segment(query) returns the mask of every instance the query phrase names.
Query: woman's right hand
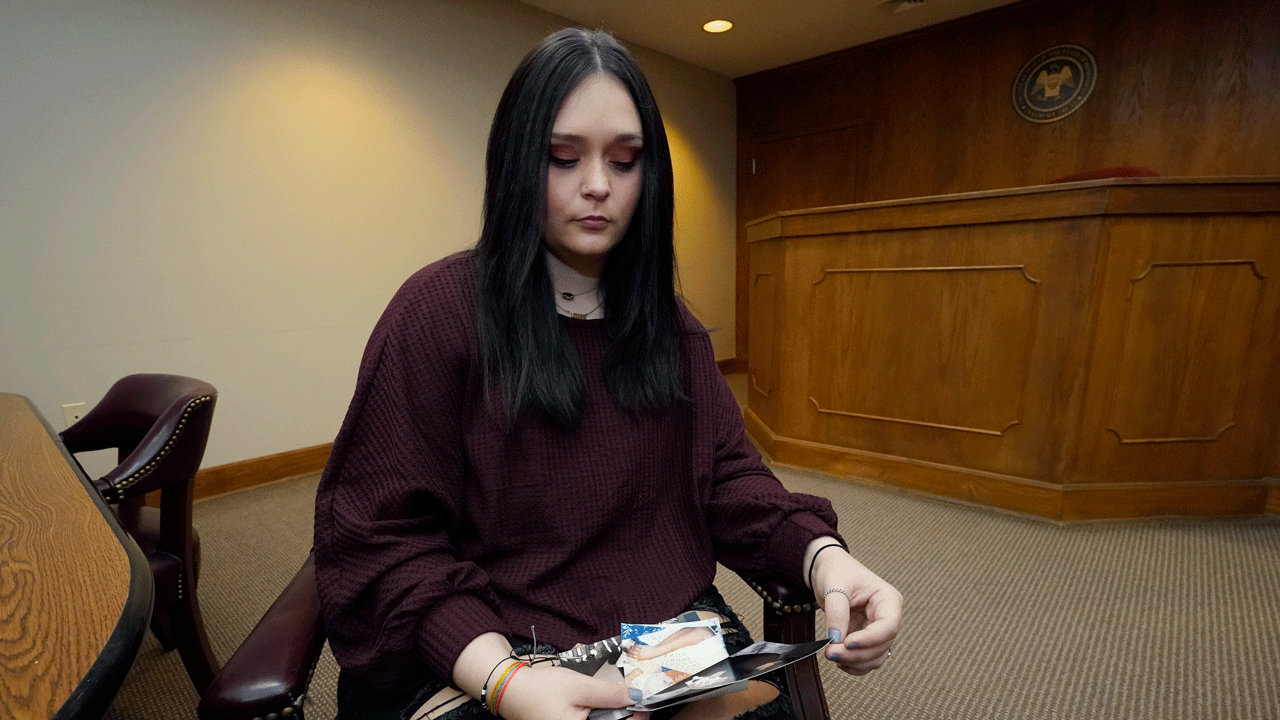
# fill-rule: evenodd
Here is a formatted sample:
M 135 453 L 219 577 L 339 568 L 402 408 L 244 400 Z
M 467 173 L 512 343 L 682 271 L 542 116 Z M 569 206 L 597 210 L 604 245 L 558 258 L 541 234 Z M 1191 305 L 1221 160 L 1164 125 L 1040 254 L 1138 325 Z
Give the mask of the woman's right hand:
M 540 664 L 522 668 L 511 677 L 497 706 L 498 714 L 506 720 L 585 720 L 590 710 L 597 708 L 622 708 L 633 704 L 627 686 L 587 676 L 565 668 Z M 636 713 L 631 717 L 635 720 L 647 720 L 650 713 Z

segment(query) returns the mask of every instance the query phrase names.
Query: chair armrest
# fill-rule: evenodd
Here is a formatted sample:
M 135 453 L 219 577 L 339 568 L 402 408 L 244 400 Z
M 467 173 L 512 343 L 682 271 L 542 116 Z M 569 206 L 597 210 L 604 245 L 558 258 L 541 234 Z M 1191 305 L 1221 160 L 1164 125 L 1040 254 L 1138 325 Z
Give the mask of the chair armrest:
M 813 641 L 816 636 L 816 610 L 818 606 L 813 593 L 806 587 L 773 575 L 764 574 L 755 576 L 742 575 L 743 580 L 763 599 L 763 639 L 768 642 L 799 644 Z M 793 712 L 803 720 L 827 720 L 830 716 L 816 656 L 787 666 L 785 670 Z
M 772 574 L 761 574 L 759 575 L 742 575 L 743 580 L 765 601 L 767 608 L 779 613 L 810 612 L 818 608 L 814 593 L 806 587 Z
M 134 375 L 117 382 L 99 404 L 59 435 L 70 453 L 116 448 L 119 452 L 118 465 L 92 483 L 108 502 L 118 503 L 188 479 L 198 470 L 206 444 L 218 393 L 212 386 L 197 380 L 175 376 Z M 168 405 L 159 409 L 133 410 L 128 404 L 133 390 L 160 394 Z M 169 387 L 152 387 L 155 378 L 172 378 Z M 192 434 L 186 441 L 178 442 L 183 433 Z
M 316 584 L 313 556 L 309 556 L 299 571 L 201 696 L 197 711 L 199 720 L 247 720 L 269 716 L 285 718 L 300 716 L 303 700 L 325 641 L 325 636 Z
M 817 605 L 813 594 L 808 588 L 770 574 L 743 576 L 743 580 L 763 599 L 763 614 L 764 637 L 766 641 L 792 644 L 810 642 L 815 638 L 815 612 Z

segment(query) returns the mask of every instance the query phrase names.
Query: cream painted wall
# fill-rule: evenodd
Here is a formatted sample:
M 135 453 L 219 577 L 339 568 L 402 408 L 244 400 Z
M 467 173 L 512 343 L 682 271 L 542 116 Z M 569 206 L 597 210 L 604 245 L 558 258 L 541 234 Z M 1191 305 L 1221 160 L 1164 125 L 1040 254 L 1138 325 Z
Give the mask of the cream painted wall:
M 479 228 L 485 138 L 493 110 L 510 71 L 530 47 L 566 22 L 516 2 L 475 0 L 362 3 L 323 1 L 68 0 L 0 3 L 0 293 L 0 390 L 28 395 L 59 429 L 62 402 L 95 402 L 115 378 L 133 372 L 173 372 L 207 379 L 221 391 L 205 465 L 221 464 L 330 441 L 342 420 L 367 334 L 393 291 L 416 268 L 473 243 Z M 685 295 L 713 334 L 718 358 L 733 356 L 734 91 L 731 80 L 637 47 L 663 109 L 676 158 L 677 244 Z M 110 461 L 95 457 L 88 469 L 99 472 Z
M 662 112 L 672 152 L 676 192 L 675 237 L 681 289 L 686 303 L 707 328 L 714 330 L 711 335 L 717 359 L 735 358 L 735 292 L 734 288 L 736 200 L 736 143 L 724 141 L 736 138 L 736 125 L 724 126 L 723 121 L 736 119 L 736 102 L 731 80 L 726 93 L 725 78 L 643 48 L 635 48 L 635 53 L 644 67 Z

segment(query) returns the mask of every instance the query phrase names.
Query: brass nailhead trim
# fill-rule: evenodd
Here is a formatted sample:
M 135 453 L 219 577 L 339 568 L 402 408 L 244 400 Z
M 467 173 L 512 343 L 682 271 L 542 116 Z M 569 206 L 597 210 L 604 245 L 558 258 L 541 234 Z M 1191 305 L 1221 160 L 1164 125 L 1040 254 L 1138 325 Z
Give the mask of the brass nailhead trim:
M 807 612 L 817 609 L 817 603 L 807 603 L 803 605 L 792 606 L 792 605 L 783 606 L 780 601 L 773 599 L 760 585 L 751 581 L 750 585 L 756 593 L 764 599 L 775 611 L 779 611 L 784 613 L 801 612 Z
M 285 708 L 278 713 L 271 713 L 265 716 L 265 719 L 261 717 L 256 717 L 252 720 L 278 720 L 283 717 L 292 717 L 297 709 L 297 705 L 292 705 Z M 301 699 L 298 703 L 301 704 Z
M 213 399 L 212 395 L 195 398 L 184 410 L 173 433 L 168 439 L 163 449 L 151 462 L 131 476 L 117 483 L 113 488 L 116 503 L 123 500 L 123 491 L 137 482 L 150 473 L 169 452 L 184 429 L 186 421 L 193 410 L 199 406 Z

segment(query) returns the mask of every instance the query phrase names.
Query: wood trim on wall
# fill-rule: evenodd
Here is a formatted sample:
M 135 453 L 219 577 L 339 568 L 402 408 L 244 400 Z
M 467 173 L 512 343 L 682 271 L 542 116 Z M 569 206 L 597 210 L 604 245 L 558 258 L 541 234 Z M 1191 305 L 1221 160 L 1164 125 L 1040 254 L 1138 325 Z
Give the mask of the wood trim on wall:
M 332 442 L 201 469 L 195 477 L 195 496 L 197 500 L 305 474 L 320 472 L 326 464 L 332 447 Z
M 849 482 L 905 489 L 938 498 L 958 501 L 1040 517 L 1060 522 L 1161 517 L 1255 515 L 1264 512 L 1280 512 L 1280 483 L 1266 478 L 1240 481 L 1112 483 L 1062 485 L 820 444 L 776 435 L 749 410 L 744 412 L 748 434 L 773 462 L 834 476 Z
M 1063 511 L 1060 519 L 1065 521 L 1124 518 L 1205 516 L 1220 517 L 1257 515 L 1265 511 L 1269 482 L 1265 477 L 1251 480 L 1234 480 L 1191 482 L 1167 482 L 1072 484 L 1063 486 Z
M 749 409 L 744 412 L 747 432 L 764 454 L 777 463 L 837 477 L 848 482 L 905 489 L 935 497 L 955 500 L 1056 520 L 1061 516 L 1062 496 L 1058 485 L 991 473 L 984 473 L 954 467 L 783 437 L 775 434 Z
M 747 372 L 747 362 L 745 358 L 741 357 L 736 357 L 717 361 L 717 365 L 723 375 L 727 375 Z

